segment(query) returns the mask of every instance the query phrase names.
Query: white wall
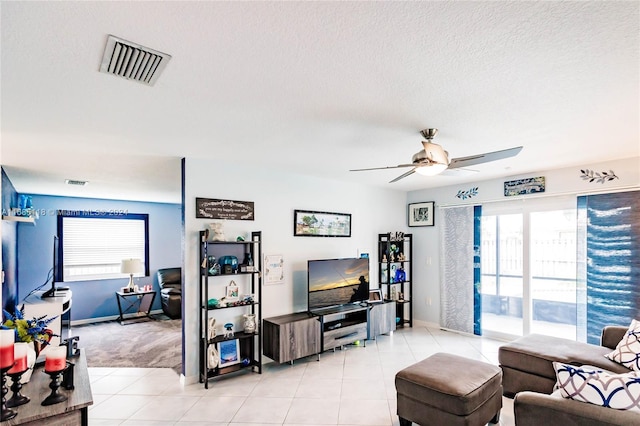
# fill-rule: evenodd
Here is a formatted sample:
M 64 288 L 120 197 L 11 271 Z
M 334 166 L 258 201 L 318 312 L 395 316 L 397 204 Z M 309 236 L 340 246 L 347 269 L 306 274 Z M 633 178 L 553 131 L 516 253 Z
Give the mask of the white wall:
M 562 195 L 576 197 L 580 195 L 602 192 L 614 192 L 618 190 L 640 188 L 640 157 L 583 166 L 585 168 L 599 172 L 613 170 L 619 178 L 605 183 L 589 182 L 580 178 L 580 167 L 576 167 L 545 171 L 535 172 L 529 174 L 459 185 L 408 192 L 407 203 L 436 201 L 435 227 L 420 227 L 410 228 L 413 235 L 414 257 L 413 270 L 415 287 L 413 296 L 414 306 L 414 319 L 439 325 L 440 307 L 440 292 L 439 288 L 440 276 L 439 268 L 440 262 L 439 250 L 440 246 L 439 208 L 457 205 L 479 205 L 499 201 L 511 201 L 520 203 L 545 197 Z M 507 197 L 503 195 L 505 181 L 538 176 L 545 176 L 546 189 L 543 194 L 512 197 Z M 463 201 L 455 196 L 459 190 L 464 191 L 474 187 L 478 187 L 478 195 Z
M 359 249 L 368 249 L 372 255 L 371 264 L 371 277 L 377 277 L 377 234 L 393 231 L 406 231 L 406 193 L 329 180 L 227 164 L 188 158 L 185 162 L 185 247 L 184 255 L 185 276 L 183 325 L 185 329 L 185 375 L 187 381 L 194 381 L 198 373 L 198 324 L 199 288 L 198 232 L 205 229 L 211 220 L 195 219 L 195 197 L 255 202 L 255 221 L 229 221 L 224 224 L 225 238 L 234 240 L 239 235 L 246 235 L 251 231 L 262 231 L 263 253 L 284 255 L 285 284 L 263 286 L 263 317 L 306 310 L 307 297 L 306 266 L 309 259 L 356 257 Z M 350 238 L 293 237 L 293 213 L 295 209 L 348 213 L 352 214 L 352 234 Z

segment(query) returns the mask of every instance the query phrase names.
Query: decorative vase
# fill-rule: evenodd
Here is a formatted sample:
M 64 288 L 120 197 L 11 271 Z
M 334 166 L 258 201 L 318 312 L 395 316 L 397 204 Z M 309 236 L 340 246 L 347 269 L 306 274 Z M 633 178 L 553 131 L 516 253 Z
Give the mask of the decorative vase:
M 245 333 L 254 333 L 256 330 L 256 325 L 255 314 L 245 314 L 244 316 L 243 314 L 244 320 L 244 325 L 243 323 Z
M 36 350 L 36 342 L 29 342 L 27 352 L 27 363 L 28 369 L 23 373 L 21 378 L 20 383 L 24 384 L 28 383 L 31 377 L 34 368 L 38 353 Z

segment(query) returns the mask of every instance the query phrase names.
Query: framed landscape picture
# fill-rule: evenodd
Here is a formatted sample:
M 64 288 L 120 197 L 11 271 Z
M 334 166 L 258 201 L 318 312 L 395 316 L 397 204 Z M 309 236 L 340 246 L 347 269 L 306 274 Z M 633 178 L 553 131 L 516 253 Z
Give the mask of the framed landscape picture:
M 434 206 L 435 202 L 421 202 L 419 203 L 413 203 L 408 205 L 408 227 L 429 226 L 434 226 Z
M 300 210 L 294 210 L 294 236 L 327 237 L 351 237 L 351 214 Z
M 221 368 L 224 367 L 240 363 L 241 361 L 239 341 L 238 339 L 228 340 L 222 341 L 218 343 L 218 351 L 220 359 L 219 365 Z

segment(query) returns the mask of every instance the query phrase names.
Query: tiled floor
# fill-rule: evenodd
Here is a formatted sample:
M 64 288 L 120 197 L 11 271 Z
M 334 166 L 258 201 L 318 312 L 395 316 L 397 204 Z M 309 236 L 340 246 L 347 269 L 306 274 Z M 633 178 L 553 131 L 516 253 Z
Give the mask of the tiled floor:
M 243 372 L 211 380 L 208 391 L 199 383 L 182 387 L 176 373 L 170 369 L 104 368 L 89 368 L 95 404 L 88 411 L 91 426 L 116 425 L 142 426 L 263 425 L 283 424 L 290 425 L 397 425 L 394 377 L 397 371 L 436 352 L 450 352 L 497 365 L 498 348 L 503 342 L 478 337 L 466 336 L 431 328 L 415 327 L 396 331 L 390 336 L 379 336 L 377 341 L 368 341 L 365 346 L 349 346 L 346 350 L 322 353 L 319 363 L 314 356 L 296 361 L 293 366 L 288 364 L 280 365 L 270 362 L 263 365 L 263 374 Z M 504 398 L 500 425 L 514 425 L 512 400 Z

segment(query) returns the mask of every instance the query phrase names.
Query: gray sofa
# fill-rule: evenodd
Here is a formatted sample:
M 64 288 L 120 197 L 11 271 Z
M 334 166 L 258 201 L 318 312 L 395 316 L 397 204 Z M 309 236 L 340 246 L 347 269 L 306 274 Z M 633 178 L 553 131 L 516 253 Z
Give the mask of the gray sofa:
M 523 337 L 499 348 L 499 360 L 503 373 L 503 387 L 505 396 L 514 398 L 514 413 L 517 426 L 537 426 L 543 424 L 561 424 L 565 426 L 578 425 L 582 426 L 599 425 L 640 425 L 640 416 L 637 412 L 617 410 L 563 398 L 558 391 L 554 392 L 556 377 L 552 362 L 556 361 L 578 366 L 589 365 L 617 373 L 625 373 L 631 371 L 625 367 L 607 359 L 604 355 L 614 349 L 627 331 L 628 327 L 610 326 L 603 329 L 600 346 L 535 334 Z

